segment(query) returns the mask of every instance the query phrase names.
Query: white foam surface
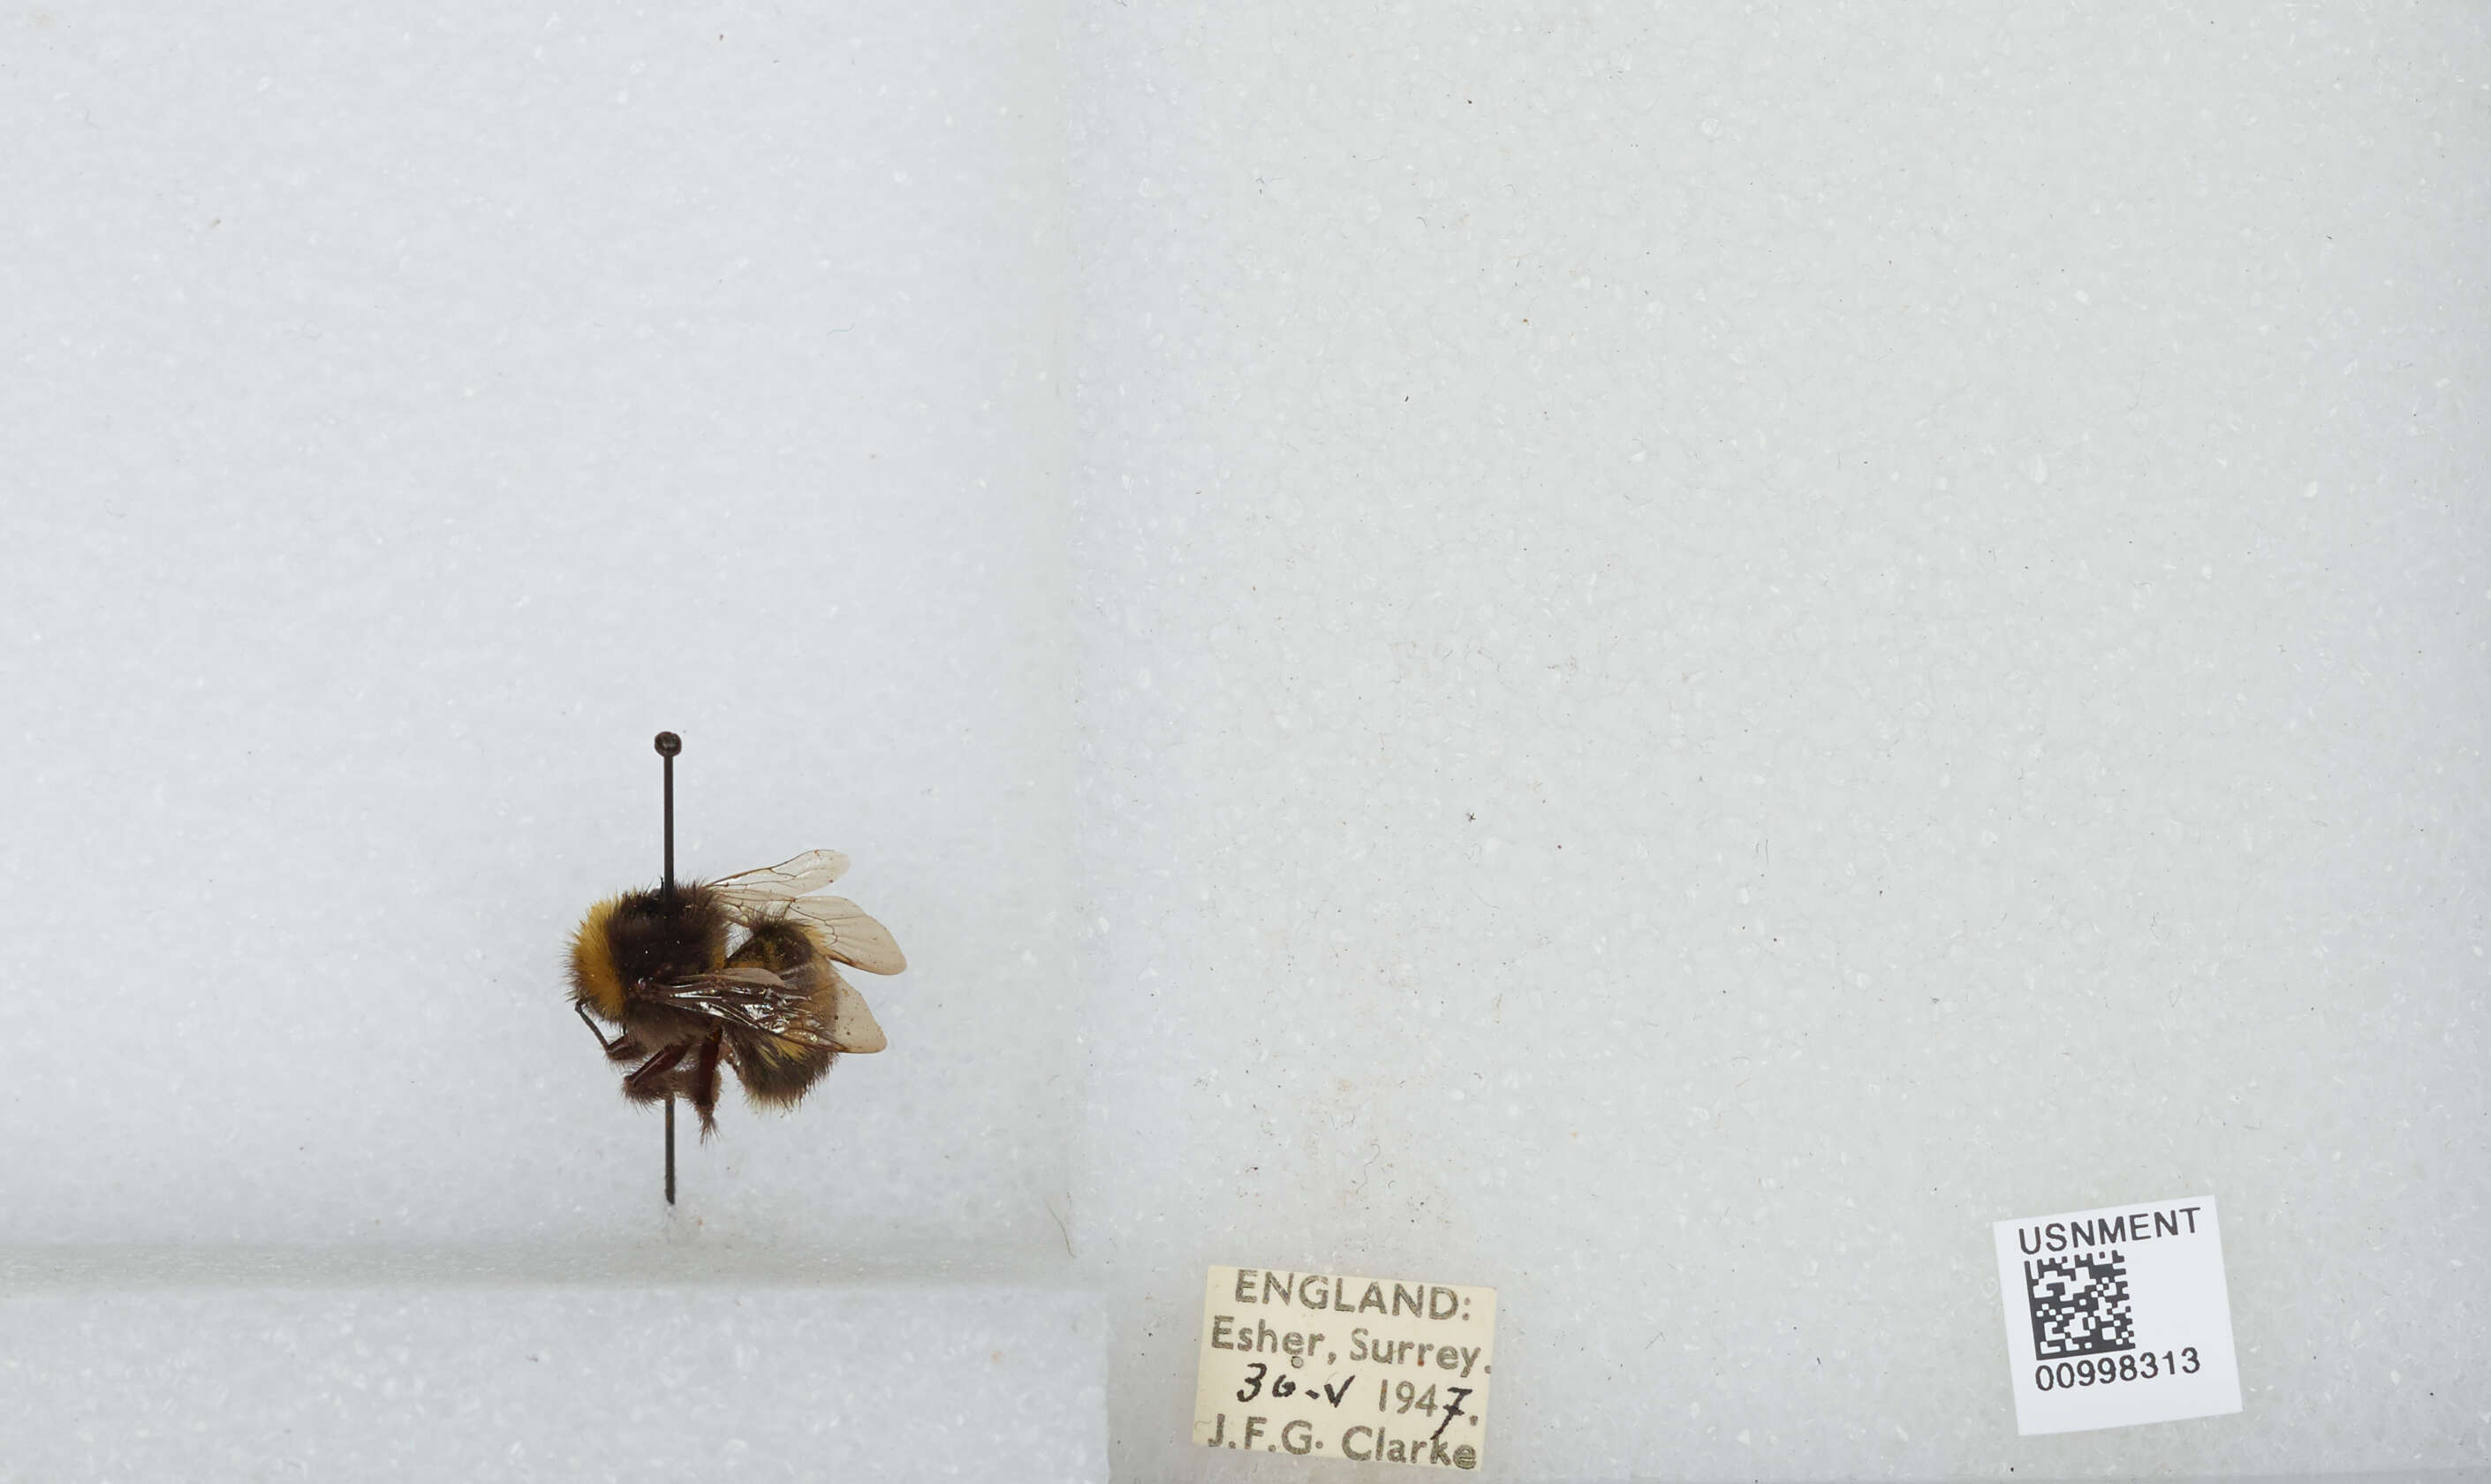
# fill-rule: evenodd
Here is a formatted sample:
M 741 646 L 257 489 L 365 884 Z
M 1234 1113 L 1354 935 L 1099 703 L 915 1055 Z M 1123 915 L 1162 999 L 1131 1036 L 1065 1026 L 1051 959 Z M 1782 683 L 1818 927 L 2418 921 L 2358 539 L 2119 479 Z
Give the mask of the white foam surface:
M 1181 1430 L 1201 1266 L 1259 1263 L 1494 1286 L 1501 1292 L 1494 1467 L 1530 1479 L 2122 1476 L 2482 1465 L 2486 1364 L 2485 655 L 2485 37 L 2480 15 L 2223 6 L 2117 13 L 1569 4 L 1374 8 L 1282 5 L 1081 8 L 1072 63 L 1085 880 L 1093 882 L 1092 1142 L 1078 1235 L 1120 1305 L 1109 1398 L 1124 1477 L 1277 1477 L 1295 1467 L 1188 1459 Z M 2239 1416 L 2060 1439 L 2013 1435 L 1988 1243 L 1993 1219 L 2205 1190 L 2220 1197 L 2246 1405 Z
M 0 1479 L 668 1479 L 969 1478 L 1103 1479 L 1103 1320 L 1094 1299 L 1062 1287 L 1008 1281 L 827 1282 L 799 1264 L 689 1283 L 657 1253 L 572 1253 L 557 1271 L 522 1253 L 377 1257 L 261 1253 L 211 1262 L 174 1256 L 12 1267 L 14 1294 L 0 1303 Z
M 841 888 L 893 927 L 913 967 L 894 981 L 860 975 L 894 1052 L 847 1060 L 792 1118 L 727 1105 L 716 1143 L 683 1150 L 686 1212 L 716 1234 L 886 1255 L 1061 1248 L 1070 1133 L 1066 608 L 1054 374 L 1056 139 L 1029 124 L 1055 103 L 1042 16 L 988 7 L 605 14 L 465 3 L 321 15 L 266 3 L 187 15 L 69 4 L 6 21 L 7 208 L 0 213 L 10 416 L 0 429 L 12 812 L 0 870 L 0 978 L 10 990 L 1 1242 L 378 1243 L 653 1240 L 663 1228 L 657 1114 L 631 1108 L 565 1001 L 562 938 L 594 899 L 659 875 L 659 729 L 679 731 L 679 858 L 686 873 L 718 876 L 830 845 L 856 861 Z

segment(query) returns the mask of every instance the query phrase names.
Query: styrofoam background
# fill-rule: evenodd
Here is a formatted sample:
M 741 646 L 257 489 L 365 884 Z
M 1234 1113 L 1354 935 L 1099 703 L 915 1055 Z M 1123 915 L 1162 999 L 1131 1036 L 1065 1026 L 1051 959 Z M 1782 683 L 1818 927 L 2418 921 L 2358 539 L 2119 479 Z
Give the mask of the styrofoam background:
M 1092 1141 L 1078 1231 L 1118 1309 L 1110 1393 L 1116 1464 L 1130 1478 L 1277 1476 L 1295 1466 L 1183 1453 L 1202 1264 L 1259 1264 L 1495 1285 L 1501 1293 L 1493 1466 L 1520 1478 L 2053 1476 L 2480 1466 L 2485 1456 L 2485 33 L 2478 14 L 2317 9 L 1556 5 L 1082 7 L 1072 62 L 1085 878 L 1095 885 Z M 2019 1441 L 2009 1414 L 1988 1224 L 1997 1218 L 2212 1191 L 2221 1199 L 2246 1406 L 2238 1417 Z
M 659 1230 L 658 1117 L 630 1108 L 564 1000 L 563 935 L 597 896 L 655 879 L 659 866 L 658 729 L 681 732 L 679 860 L 715 876 L 833 845 L 856 860 L 843 888 L 894 927 L 913 969 L 865 986 L 898 1055 L 852 1059 L 791 1119 L 727 1106 L 718 1142 L 682 1154 L 695 1219 L 719 1236 L 865 1254 L 1056 1250 L 1071 1154 L 1068 643 L 1056 361 L 1060 239 L 1050 27 L 1040 14 L 965 4 L 887 15 L 739 8 L 592 15 L 475 5 L 321 18 L 269 4 L 178 16 L 148 7 L 60 7 L 7 19 L 10 209 L 0 215 L 11 411 L 0 443 L 12 535 L 0 556 L 13 779 L 0 970 L 10 993 L 7 1242 L 613 1240 Z
M 20 1295 L 0 1306 L 0 1371 L 12 1402 L 0 1423 L 0 1480 L 316 1477 L 517 1480 L 570 1478 L 813 1479 L 863 1471 L 879 1477 L 989 1478 L 1003 1457 L 1018 1479 L 1079 1480 L 1103 1476 L 1101 1316 L 1085 1296 L 1056 1286 L 957 1285 L 602 1287 L 557 1283 L 521 1286 L 293 1284 L 278 1290 L 181 1290 Z

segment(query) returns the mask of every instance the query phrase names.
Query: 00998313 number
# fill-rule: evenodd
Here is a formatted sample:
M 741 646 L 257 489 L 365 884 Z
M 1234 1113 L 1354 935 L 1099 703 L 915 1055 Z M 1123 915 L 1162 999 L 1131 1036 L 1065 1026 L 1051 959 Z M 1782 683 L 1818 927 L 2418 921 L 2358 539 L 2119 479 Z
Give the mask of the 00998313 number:
M 2198 1353 L 2194 1347 L 2176 1351 L 2135 1353 L 2037 1365 L 2035 1374 L 2036 1387 L 2043 1391 L 2192 1374 L 2201 1369 Z

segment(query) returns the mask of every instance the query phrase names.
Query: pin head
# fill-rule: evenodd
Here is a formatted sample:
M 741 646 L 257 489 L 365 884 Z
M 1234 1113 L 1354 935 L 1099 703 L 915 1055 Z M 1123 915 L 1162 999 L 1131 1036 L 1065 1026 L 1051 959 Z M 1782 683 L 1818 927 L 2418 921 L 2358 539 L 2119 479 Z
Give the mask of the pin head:
M 671 732 L 659 732 L 655 739 L 655 749 L 659 755 L 669 758 L 679 755 L 684 747 L 679 736 Z

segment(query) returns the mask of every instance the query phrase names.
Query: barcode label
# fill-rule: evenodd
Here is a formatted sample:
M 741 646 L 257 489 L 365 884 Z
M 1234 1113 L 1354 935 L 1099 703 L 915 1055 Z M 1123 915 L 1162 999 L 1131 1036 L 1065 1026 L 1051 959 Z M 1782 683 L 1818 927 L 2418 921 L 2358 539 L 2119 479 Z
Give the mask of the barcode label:
M 2026 1436 L 2235 1413 L 2241 1403 L 2215 1204 L 2210 1197 L 1999 1222 L 1994 1226 L 2018 1432 Z
M 2133 1348 L 2134 1318 L 2124 1254 L 2114 1247 L 2065 1258 L 2031 1260 L 2022 1266 L 2037 1359 L 2053 1360 L 2122 1352 Z

